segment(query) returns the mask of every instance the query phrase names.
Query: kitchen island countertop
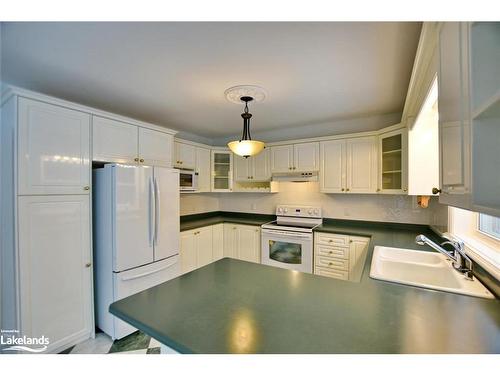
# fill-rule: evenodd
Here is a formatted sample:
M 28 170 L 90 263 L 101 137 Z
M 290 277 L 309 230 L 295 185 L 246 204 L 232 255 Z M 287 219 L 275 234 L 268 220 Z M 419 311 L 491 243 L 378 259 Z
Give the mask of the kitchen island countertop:
M 339 280 L 226 258 L 110 305 L 111 312 L 176 351 L 183 353 L 500 353 L 500 301 L 477 298 L 374 280 L 368 277 L 374 245 L 379 245 L 423 249 L 414 243 L 415 235 L 422 233 L 433 236 L 428 227 L 415 225 L 357 222 L 341 220 L 326 220 L 318 231 L 367 236 L 371 238 L 363 274 L 359 283 Z

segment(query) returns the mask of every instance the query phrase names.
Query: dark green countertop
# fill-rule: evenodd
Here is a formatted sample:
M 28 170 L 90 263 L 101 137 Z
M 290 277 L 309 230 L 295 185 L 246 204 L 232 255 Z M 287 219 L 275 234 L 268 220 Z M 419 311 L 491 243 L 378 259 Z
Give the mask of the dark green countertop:
M 413 241 L 417 234 L 433 235 L 427 226 L 358 222 L 326 219 L 319 231 L 370 236 L 371 240 L 361 281 L 357 283 L 339 280 L 226 258 L 110 305 L 112 313 L 177 351 L 185 353 L 500 353 L 500 301 L 483 299 L 384 282 L 368 278 L 374 244 L 420 249 Z
M 246 213 L 239 213 L 231 212 L 217 211 L 208 213 L 189 215 L 181 216 L 180 223 L 180 232 L 185 231 L 226 222 L 230 223 L 252 225 L 258 226 L 276 219 L 275 215 L 256 214 Z

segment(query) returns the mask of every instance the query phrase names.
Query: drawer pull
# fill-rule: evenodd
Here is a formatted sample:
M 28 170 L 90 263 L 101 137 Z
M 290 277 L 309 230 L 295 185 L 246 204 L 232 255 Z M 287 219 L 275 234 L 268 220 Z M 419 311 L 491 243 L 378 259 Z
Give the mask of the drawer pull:
M 90 187 L 88 186 L 84 186 L 84 188 L 82 188 L 86 191 L 90 190 Z
M 133 159 L 135 160 L 133 161 L 138 162 L 139 160 L 139 158 L 137 157 Z

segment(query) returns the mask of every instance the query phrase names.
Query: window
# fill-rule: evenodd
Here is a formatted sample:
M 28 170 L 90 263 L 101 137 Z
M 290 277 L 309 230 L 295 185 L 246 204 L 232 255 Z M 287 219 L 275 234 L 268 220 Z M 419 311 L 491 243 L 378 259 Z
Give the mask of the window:
M 484 214 L 479 214 L 478 230 L 483 233 L 492 237 L 500 241 L 500 218 Z
M 500 218 L 453 207 L 449 207 L 449 227 L 448 229 L 451 234 L 464 242 L 466 246 L 466 251 L 468 255 L 494 276 L 500 279 Z

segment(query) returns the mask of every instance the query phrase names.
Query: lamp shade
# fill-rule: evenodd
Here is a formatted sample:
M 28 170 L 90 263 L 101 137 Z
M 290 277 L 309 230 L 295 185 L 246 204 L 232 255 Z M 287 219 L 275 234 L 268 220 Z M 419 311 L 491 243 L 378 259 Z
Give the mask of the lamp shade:
M 265 146 L 264 142 L 252 140 L 240 140 L 236 141 L 228 142 L 228 146 L 232 152 L 245 158 L 259 154 L 264 148 Z

